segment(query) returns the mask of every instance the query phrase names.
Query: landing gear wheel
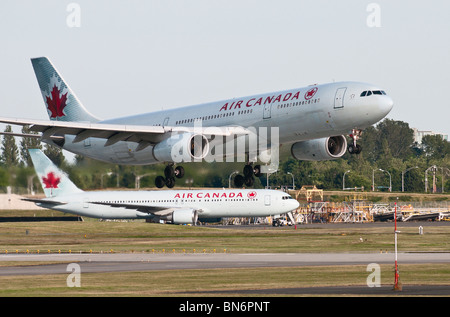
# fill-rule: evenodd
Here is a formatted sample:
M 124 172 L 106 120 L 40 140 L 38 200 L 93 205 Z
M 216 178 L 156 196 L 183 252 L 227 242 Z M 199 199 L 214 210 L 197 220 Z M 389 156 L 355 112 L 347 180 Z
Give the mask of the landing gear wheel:
M 164 187 L 165 183 L 165 181 L 164 177 L 160 176 L 157 176 L 155 179 L 155 185 L 157 188 L 161 188 Z
M 352 129 L 352 133 L 349 135 L 352 139 L 352 143 L 348 145 L 348 152 L 351 154 L 359 154 L 361 151 L 361 147 L 358 143 L 357 145 L 357 140 L 361 137 L 362 131 L 363 130 L 357 129 Z
M 250 187 L 253 186 L 254 182 L 254 180 L 253 176 L 249 177 L 246 177 L 244 181 L 246 187 Z
M 254 173 L 253 168 L 251 165 L 245 165 L 243 171 L 244 176 L 247 178 L 247 177 L 251 177 L 253 174 Z
M 172 177 L 168 178 L 166 178 L 165 183 L 168 188 L 173 188 L 175 184 L 175 179 Z
M 174 177 L 174 171 L 173 166 L 169 165 L 167 166 L 166 166 L 164 170 L 164 174 L 167 180 L 168 179 Z
M 245 180 L 243 176 L 241 175 L 236 175 L 234 179 L 234 183 L 235 187 L 240 188 L 243 186 Z
M 348 152 L 351 154 L 359 154 L 361 151 L 362 150 L 360 145 L 358 144 L 355 145 L 351 144 L 348 147 Z
M 254 169 L 253 169 L 255 177 L 260 177 L 262 175 L 261 170 L 261 166 L 259 165 L 255 165 Z
M 180 178 L 184 177 L 184 172 L 185 174 L 184 168 L 181 166 L 177 166 L 175 169 L 174 174 L 176 178 Z

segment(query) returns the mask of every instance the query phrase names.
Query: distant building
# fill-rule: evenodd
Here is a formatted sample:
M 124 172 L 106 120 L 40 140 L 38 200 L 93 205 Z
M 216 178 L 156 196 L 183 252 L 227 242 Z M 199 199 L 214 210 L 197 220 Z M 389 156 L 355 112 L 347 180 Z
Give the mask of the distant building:
M 444 140 L 449 141 L 448 136 L 447 134 L 444 134 L 432 131 L 421 131 L 416 128 L 412 128 L 414 132 L 414 141 L 421 145 L 422 141 L 422 138 L 427 135 L 437 135 L 441 136 Z

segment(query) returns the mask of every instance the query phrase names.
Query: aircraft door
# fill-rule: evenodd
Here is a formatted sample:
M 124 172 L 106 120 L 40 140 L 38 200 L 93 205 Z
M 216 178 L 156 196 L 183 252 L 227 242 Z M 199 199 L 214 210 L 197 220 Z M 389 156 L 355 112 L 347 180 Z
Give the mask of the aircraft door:
M 334 109 L 344 108 L 344 99 L 345 93 L 347 88 L 345 87 L 341 88 L 338 88 L 336 92 L 334 104 Z
M 271 196 L 269 195 L 265 195 L 264 200 L 265 206 L 270 206 L 271 204 Z
M 167 126 L 170 118 L 168 117 L 166 117 L 163 122 L 163 127 Z
M 271 113 L 272 103 L 268 103 L 270 104 L 266 104 L 264 105 L 263 114 L 263 119 L 270 119 L 271 117 Z

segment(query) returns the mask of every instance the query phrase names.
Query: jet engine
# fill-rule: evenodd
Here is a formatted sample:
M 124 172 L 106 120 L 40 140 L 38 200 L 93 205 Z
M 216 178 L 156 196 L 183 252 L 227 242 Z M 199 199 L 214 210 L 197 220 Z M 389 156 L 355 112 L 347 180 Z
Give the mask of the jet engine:
M 158 161 L 165 162 L 173 162 L 177 163 L 184 162 L 189 162 L 201 160 L 208 154 L 209 148 L 209 140 L 202 134 L 182 133 L 180 134 L 175 134 L 168 138 L 156 144 L 153 149 L 153 155 Z
M 175 224 L 196 224 L 198 219 L 198 214 L 196 210 L 190 209 L 179 209 L 175 210 L 170 214 L 164 217 L 164 219 L 171 222 Z
M 316 161 L 329 160 L 336 159 L 342 157 L 346 153 L 347 147 L 347 139 L 342 135 L 340 136 L 335 136 L 324 138 L 305 141 L 298 142 L 293 144 L 291 148 L 291 153 L 294 158 L 298 160 Z

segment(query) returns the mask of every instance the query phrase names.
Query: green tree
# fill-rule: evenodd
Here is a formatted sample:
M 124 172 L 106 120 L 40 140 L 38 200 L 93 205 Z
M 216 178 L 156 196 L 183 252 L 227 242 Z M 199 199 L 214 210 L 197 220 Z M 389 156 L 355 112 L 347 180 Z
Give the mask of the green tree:
M 378 137 L 378 146 L 383 146 L 385 141 L 390 154 L 395 158 L 399 158 L 404 160 L 412 155 L 412 148 L 414 141 L 414 133 L 413 131 L 406 122 L 392 120 L 390 119 L 385 119 L 377 125 Z M 383 148 L 383 152 L 385 152 L 387 148 Z M 381 153 L 382 155 L 386 155 L 388 153 Z
M 1 148 L 2 152 L 1 156 L 0 157 L 1 162 L 7 167 L 10 167 L 17 166 L 19 162 L 19 151 L 17 145 L 16 145 L 14 136 L 10 135 L 4 135 Z M 11 133 L 12 129 L 10 125 L 7 125 L 4 131 L 4 132 Z
M 44 154 L 49 157 L 49 158 L 53 163 L 59 167 L 60 167 L 65 163 L 65 159 L 63 154 L 62 149 L 52 145 L 46 144 L 46 147 L 44 151 Z
M 26 165 L 27 166 L 32 166 L 32 163 L 31 158 L 29 154 L 28 149 L 42 149 L 40 138 L 30 137 L 23 137 L 20 143 L 20 152 L 22 160 L 22 163 Z M 25 134 L 29 134 L 38 135 L 38 133 L 36 132 L 30 131 L 29 127 L 25 125 L 22 129 L 22 133 Z
M 431 159 L 442 159 L 450 155 L 450 142 L 444 140 L 441 136 L 437 135 L 427 135 L 422 138 L 422 142 L 421 146 L 424 152 L 424 155 Z

